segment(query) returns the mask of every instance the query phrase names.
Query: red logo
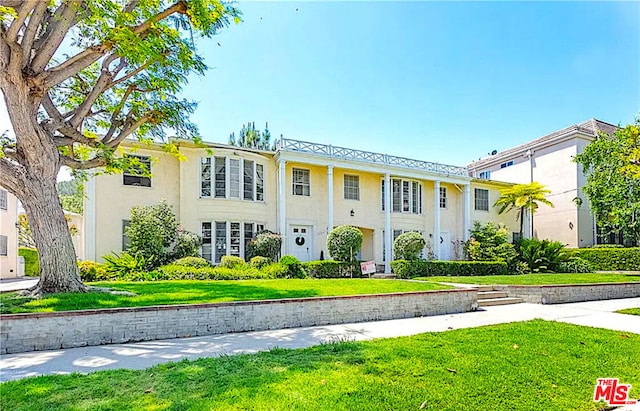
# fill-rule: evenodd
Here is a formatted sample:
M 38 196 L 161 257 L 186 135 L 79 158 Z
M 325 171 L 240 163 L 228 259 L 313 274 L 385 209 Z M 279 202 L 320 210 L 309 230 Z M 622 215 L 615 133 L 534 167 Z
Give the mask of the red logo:
M 618 378 L 601 378 L 597 380 L 594 392 L 594 401 L 597 402 L 603 400 L 610 406 L 621 405 L 632 405 L 638 402 L 635 400 L 628 399 L 628 395 L 631 388 L 631 384 L 620 384 Z

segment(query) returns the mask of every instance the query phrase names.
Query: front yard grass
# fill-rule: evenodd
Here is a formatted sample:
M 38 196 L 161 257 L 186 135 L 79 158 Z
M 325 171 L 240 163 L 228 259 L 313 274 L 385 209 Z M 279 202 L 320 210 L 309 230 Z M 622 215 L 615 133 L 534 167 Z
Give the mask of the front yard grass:
M 441 282 L 486 285 L 544 285 L 606 283 L 625 282 L 635 282 L 640 281 L 640 275 L 628 274 L 607 274 L 602 273 L 598 274 L 535 274 L 513 275 L 487 276 L 447 276 L 419 277 L 414 279 L 432 282 Z
M 636 315 L 640 316 L 640 308 L 628 308 L 630 309 L 625 309 L 617 311 L 619 313 L 632 315 Z
M 16 313 L 62 311 L 105 308 L 150 306 L 157 305 L 209 303 L 289 298 L 354 295 L 448 289 L 453 287 L 440 284 L 376 279 L 280 279 L 278 280 L 186 281 L 128 282 L 96 282 L 89 285 L 136 293 L 135 296 L 120 295 L 101 292 L 90 292 L 82 294 L 70 293 L 55 294 L 38 300 L 17 297 L 15 293 L 0 294 L 0 313 L 5 314 Z
M 592 400 L 596 379 L 615 376 L 623 383 L 633 385 L 629 398 L 640 398 L 640 370 L 633 354 L 640 352 L 640 335 L 539 320 L 532 321 L 364 342 L 338 342 L 297 350 L 273 349 L 269 352 L 170 363 L 139 371 L 123 370 L 98 372 L 87 375 L 60 375 L 26 379 L 0 384 L 0 408 L 10 410 L 187 410 L 435 410 L 586 410 L 607 409 L 603 403 L 596 404 Z

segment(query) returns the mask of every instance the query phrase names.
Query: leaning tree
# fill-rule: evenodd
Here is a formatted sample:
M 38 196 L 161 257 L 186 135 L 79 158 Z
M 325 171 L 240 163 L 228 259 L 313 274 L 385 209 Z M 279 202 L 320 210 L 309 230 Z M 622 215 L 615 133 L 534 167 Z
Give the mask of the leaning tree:
M 28 216 L 40 260 L 40 282 L 29 292 L 35 296 L 45 293 L 68 291 L 77 292 L 86 290 L 79 277 L 72 241 L 56 190 L 56 177 L 62 165 L 78 171 L 101 167 L 109 171 L 135 166 L 127 156 L 120 155 L 117 149 L 124 139 L 131 138 L 165 141 L 168 131 L 182 138 L 196 138 L 197 129 L 187 118 L 196 105 L 178 96 L 190 73 L 203 74 L 206 68 L 202 58 L 196 53 L 195 38 L 213 36 L 231 21 L 239 22 L 240 13 L 234 7 L 216 0 L 0 0 L 0 85 L 14 134 L 4 132 L 0 138 L 0 184 L 20 199 Z

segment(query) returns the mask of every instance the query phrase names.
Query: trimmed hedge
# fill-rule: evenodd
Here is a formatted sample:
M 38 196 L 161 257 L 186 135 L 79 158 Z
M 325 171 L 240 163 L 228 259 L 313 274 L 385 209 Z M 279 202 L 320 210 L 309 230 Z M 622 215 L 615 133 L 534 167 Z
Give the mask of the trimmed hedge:
M 78 262 L 79 273 L 82 281 L 87 282 L 100 281 L 109 279 L 106 269 L 105 265 L 90 260 L 86 260 Z
M 359 262 L 342 262 L 331 260 L 316 260 L 318 261 L 313 261 L 302 263 L 302 265 L 308 276 L 315 278 L 342 278 L 353 277 L 355 278 L 366 277 L 369 275 L 362 274 Z
M 391 262 L 392 270 L 398 278 L 411 278 L 421 276 L 474 276 L 497 275 L 503 275 L 514 274 L 509 271 L 506 263 L 501 261 L 425 261 L 419 260 L 415 261 L 401 260 L 395 260 Z
M 575 249 L 568 252 L 571 257 L 578 257 L 589 262 L 593 266 L 594 270 L 605 271 L 614 271 L 618 270 L 625 271 L 640 271 L 640 247 L 626 248 L 612 248 L 597 247 L 589 248 Z
M 188 267 L 203 268 L 211 266 L 207 260 L 201 257 L 188 256 L 176 260 L 169 264 L 176 265 Z
M 24 271 L 24 276 L 38 276 L 40 267 L 39 264 L 39 259 L 38 252 L 36 249 L 24 247 L 19 247 L 18 254 L 19 256 L 23 256 L 25 264 Z

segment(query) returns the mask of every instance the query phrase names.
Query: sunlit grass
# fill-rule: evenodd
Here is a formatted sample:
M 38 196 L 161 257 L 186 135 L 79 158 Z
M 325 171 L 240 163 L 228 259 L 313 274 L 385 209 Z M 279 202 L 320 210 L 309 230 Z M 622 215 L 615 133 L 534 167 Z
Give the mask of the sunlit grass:
M 131 292 L 136 296 L 119 295 L 100 292 L 55 294 L 41 299 L 28 299 L 17 297 L 15 293 L 0 294 L 0 313 L 42 312 L 105 308 L 149 306 L 156 305 L 210 303 L 274 299 L 350 295 L 437 290 L 452 288 L 438 284 L 395 280 L 347 279 L 282 279 L 278 280 L 199 281 L 118 282 L 104 282 L 89 284 L 96 286 Z
M 264 353 L 169 363 L 140 371 L 121 370 L 99 372 L 87 375 L 52 376 L 26 379 L 0 385 L 0 408 L 10 410 L 221 410 L 571 410 L 595 410 L 603 407 L 591 401 L 597 377 L 615 377 L 633 386 L 630 397 L 640 398 L 640 369 L 635 359 L 640 351 L 640 335 L 537 320 L 528 322 L 476 328 L 365 342 L 342 342 L 295 350 L 277 348 Z
M 632 282 L 636 282 L 640 281 L 640 275 L 628 274 L 527 274 L 523 275 L 480 276 L 451 276 L 419 277 L 415 279 L 433 282 L 442 282 L 487 285 L 531 285 L 576 284 L 607 283 Z
M 636 315 L 640 316 L 640 307 L 638 308 L 633 308 L 625 309 L 617 311 L 619 313 L 632 315 Z

